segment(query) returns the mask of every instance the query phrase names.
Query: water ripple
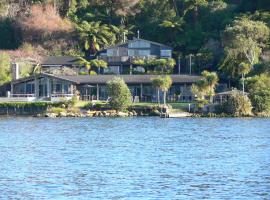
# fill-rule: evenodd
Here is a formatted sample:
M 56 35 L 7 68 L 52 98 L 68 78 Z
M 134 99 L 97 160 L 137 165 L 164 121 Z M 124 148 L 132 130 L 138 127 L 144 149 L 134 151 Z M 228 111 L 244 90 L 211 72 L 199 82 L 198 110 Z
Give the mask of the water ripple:
M 270 119 L 162 119 L 158 118 L 98 119 L 45 119 L 23 118 L 1 118 L 0 126 L 0 199 L 110 199 L 114 200 L 123 199 L 139 200 L 176 199 L 239 199 L 243 200 L 270 199 Z

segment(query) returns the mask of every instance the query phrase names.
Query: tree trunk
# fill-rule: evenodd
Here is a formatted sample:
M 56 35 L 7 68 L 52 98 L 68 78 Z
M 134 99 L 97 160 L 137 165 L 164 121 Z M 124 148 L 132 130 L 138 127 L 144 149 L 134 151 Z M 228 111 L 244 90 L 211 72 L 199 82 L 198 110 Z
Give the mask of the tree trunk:
M 242 84 L 243 96 L 245 93 L 245 87 L 244 78 L 244 74 L 242 72 Z
M 163 100 L 165 106 L 166 104 L 166 91 L 164 91 L 163 96 Z
M 157 92 L 158 94 L 158 103 L 160 106 L 160 97 L 159 88 Z

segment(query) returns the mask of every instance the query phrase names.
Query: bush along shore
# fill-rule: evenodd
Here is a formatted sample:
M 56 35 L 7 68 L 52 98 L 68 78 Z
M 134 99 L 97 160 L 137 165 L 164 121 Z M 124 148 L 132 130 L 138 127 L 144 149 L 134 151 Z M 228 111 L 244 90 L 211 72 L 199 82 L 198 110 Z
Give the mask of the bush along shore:
M 75 107 L 70 105 L 69 103 L 67 107 L 66 104 L 63 104 L 59 107 L 48 107 L 48 110 L 44 113 L 42 113 L 35 116 L 42 117 L 48 117 L 52 118 L 61 117 L 123 117 L 144 116 L 160 116 L 165 108 L 163 106 L 153 105 L 146 105 L 138 106 L 140 105 L 133 106 L 129 106 L 127 109 L 123 110 L 118 110 L 111 108 L 109 104 L 103 103 L 89 103 L 81 107 Z
M 26 116 L 45 117 L 49 117 L 53 118 L 58 117 L 119 117 L 142 116 L 160 116 L 163 109 L 164 111 L 164 106 L 160 106 L 152 104 L 150 105 L 132 105 L 123 110 L 117 110 L 112 108 L 109 104 L 102 102 L 94 102 L 96 103 L 88 102 L 81 102 L 75 103 L 71 101 L 64 102 L 59 102 L 55 103 L 49 102 L 10 102 L 0 103 L 0 116 Z
M 194 112 L 193 109 L 191 114 L 187 112 L 188 107 L 184 104 L 180 109 L 174 109 L 169 103 L 167 106 L 149 103 L 149 104 L 140 103 L 131 105 L 126 109 L 120 111 L 112 108 L 108 103 L 100 102 L 80 102 L 76 104 L 72 102 L 60 102 L 56 103 L 46 102 L 11 102 L 7 103 L 0 103 L 0 116 L 23 116 L 46 117 L 50 118 L 77 117 L 120 117 L 153 116 L 162 117 L 165 113 L 167 117 L 181 117 L 206 117 L 210 118 L 231 117 L 270 117 L 270 113 L 257 113 L 246 115 L 238 115 L 231 113 L 220 112 L 220 104 L 218 107 L 217 112 Z

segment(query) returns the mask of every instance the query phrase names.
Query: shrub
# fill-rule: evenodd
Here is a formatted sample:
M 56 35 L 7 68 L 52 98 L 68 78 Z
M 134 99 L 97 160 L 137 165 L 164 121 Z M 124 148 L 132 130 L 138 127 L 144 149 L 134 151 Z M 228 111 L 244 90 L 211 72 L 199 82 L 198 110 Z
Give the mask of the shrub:
M 65 112 L 66 110 L 63 108 L 57 107 L 54 107 L 50 108 L 49 112 L 52 113 L 59 115 L 61 112 Z
M 250 95 L 252 103 L 252 104 L 254 107 L 254 111 L 257 112 L 270 112 L 270 88 L 257 88 L 257 89 L 253 91 Z
M 112 80 L 107 83 L 108 92 L 111 99 L 109 103 L 112 108 L 118 110 L 125 110 L 131 103 L 131 93 L 128 87 L 122 78 L 116 77 L 115 76 Z
M 250 93 L 250 97 L 254 110 L 256 113 L 265 112 L 270 112 L 270 79 L 268 74 L 262 74 L 259 76 L 255 76 L 248 79 L 248 88 Z
M 249 100 L 248 96 L 241 94 L 243 93 L 236 92 L 232 94 L 232 95 L 229 99 L 229 100 L 222 104 L 221 105 L 220 109 L 219 107 L 219 112 L 238 117 L 245 116 L 251 116 L 252 114 L 252 107 L 250 99 Z

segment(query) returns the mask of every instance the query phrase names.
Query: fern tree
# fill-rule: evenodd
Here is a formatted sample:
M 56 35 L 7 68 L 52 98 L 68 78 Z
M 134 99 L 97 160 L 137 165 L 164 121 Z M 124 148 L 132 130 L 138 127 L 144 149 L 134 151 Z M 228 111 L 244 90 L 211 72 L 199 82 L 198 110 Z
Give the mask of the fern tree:
M 116 39 L 115 33 L 112 31 L 112 27 L 108 25 L 104 24 L 101 24 L 101 22 L 90 22 L 84 21 L 81 23 L 77 23 L 76 29 L 77 29 L 80 38 L 83 43 L 84 49 L 84 50 L 90 54 L 95 54 L 101 49 L 110 45 L 112 45 L 115 43 Z

